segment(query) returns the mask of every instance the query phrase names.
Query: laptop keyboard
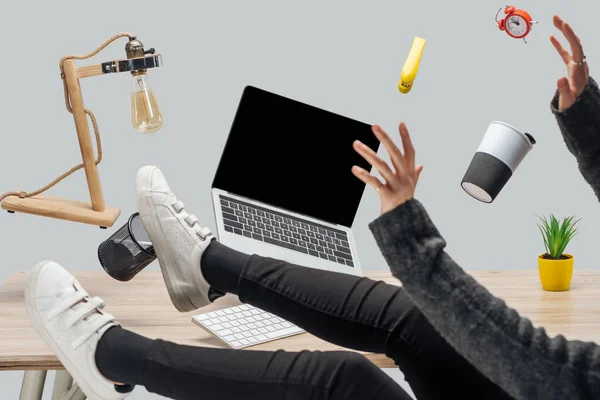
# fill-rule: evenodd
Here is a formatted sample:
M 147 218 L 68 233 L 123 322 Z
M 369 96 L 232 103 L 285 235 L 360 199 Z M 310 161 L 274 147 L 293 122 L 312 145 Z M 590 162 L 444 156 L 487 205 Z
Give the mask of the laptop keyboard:
M 345 232 L 320 225 L 298 218 L 257 206 L 241 201 L 220 195 L 220 200 L 225 231 L 270 244 L 299 252 L 354 268 L 354 263 L 349 244 L 348 238 Z

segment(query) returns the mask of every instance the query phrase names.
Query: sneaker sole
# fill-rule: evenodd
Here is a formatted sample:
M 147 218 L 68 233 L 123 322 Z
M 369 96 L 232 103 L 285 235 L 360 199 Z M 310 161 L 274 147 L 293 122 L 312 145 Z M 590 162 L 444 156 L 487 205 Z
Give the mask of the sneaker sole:
M 25 299 L 26 309 L 36 331 L 49 347 L 52 349 L 59 360 L 89 400 L 106 400 L 96 393 L 80 371 L 78 367 L 72 363 L 70 359 L 66 356 L 42 323 L 34 303 L 35 291 L 40 270 L 45 265 L 51 261 L 44 261 L 37 264 L 33 269 L 29 271 L 26 277 L 27 287 L 25 291 Z
M 163 253 L 155 250 L 170 299 L 177 310 L 182 313 L 197 310 L 203 306 L 196 306 L 190 297 L 179 289 L 179 285 L 172 284 L 174 280 L 176 282 L 184 280 L 178 277 L 177 270 L 169 267 L 175 263 L 165 258 Z M 141 210 L 142 206 L 138 205 L 140 214 L 144 215 L 141 219 L 147 231 L 160 232 L 158 239 L 150 237 L 155 249 L 169 247 L 164 238 L 165 237 L 157 217 L 154 209 L 148 210 Z M 145 179 L 146 186 L 150 185 L 152 172 L 154 167 L 147 172 Z M 153 205 L 143 205 L 143 208 L 147 206 L 153 208 L 158 206 Z M 143 191 L 150 191 L 150 187 L 144 187 Z M 152 226 L 146 226 L 147 223 Z

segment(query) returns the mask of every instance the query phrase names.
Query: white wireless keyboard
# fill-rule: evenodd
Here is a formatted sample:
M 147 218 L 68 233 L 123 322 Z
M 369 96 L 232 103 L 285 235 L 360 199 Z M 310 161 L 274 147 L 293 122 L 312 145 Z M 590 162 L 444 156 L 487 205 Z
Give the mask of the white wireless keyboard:
M 253 346 L 306 332 L 304 330 L 274 315 L 255 307 L 244 304 L 242 305 L 197 315 L 192 317 L 192 321 L 215 336 L 229 346 L 233 348 L 238 349 Z

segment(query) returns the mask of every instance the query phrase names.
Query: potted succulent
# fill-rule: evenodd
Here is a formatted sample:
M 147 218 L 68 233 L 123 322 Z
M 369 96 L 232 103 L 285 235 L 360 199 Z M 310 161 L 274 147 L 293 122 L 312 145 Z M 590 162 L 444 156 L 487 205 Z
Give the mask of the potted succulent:
M 549 218 L 542 217 L 538 217 L 541 222 L 538 226 L 542 235 L 546 251 L 547 252 L 538 256 L 538 269 L 541 283 L 544 290 L 551 291 L 566 291 L 570 288 L 573 270 L 574 259 L 572 255 L 564 253 L 566 247 L 571 240 L 577 233 L 575 226 L 579 220 L 574 221 L 574 216 L 564 218 L 561 223 L 552 213 Z

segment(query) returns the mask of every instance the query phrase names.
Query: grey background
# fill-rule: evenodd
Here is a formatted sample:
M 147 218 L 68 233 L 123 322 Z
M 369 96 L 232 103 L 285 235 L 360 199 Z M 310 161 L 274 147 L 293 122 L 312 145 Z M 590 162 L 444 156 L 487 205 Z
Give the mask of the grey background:
M 593 72 L 596 52 L 592 39 L 597 36 L 596 7 L 590 1 L 521 1 L 516 5 L 530 11 L 538 23 L 525 44 L 497 30 L 493 17 L 502 4 L 477 1 L 443 2 L 435 1 L 316 1 L 290 2 L 274 1 L 169 2 L 161 1 L 97 3 L 70 0 L 58 2 L 3 2 L 0 23 L 3 60 L 0 77 L 3 136 L 0 151 L 0 191 L 37 189 L 80 161 L 74 125 L 64 106 L 58 62 L 63 55 L 88 53 L 113 34 L 125 30 L 135 33 L 147 47 L 154 47 L 164 55 L 165 67 L 148 74 L 165 114 L 165 128 L 151 137 L 136 133 L 130 123 L 131 76 L 126 74 L 82 80 L 86 106 L 94 111 L 99 121 L 106 156 L 99 167 L 107 205 L 123 209 L 117 227 L 135 210 L 134 183 L 136 169 L 147 163 L 161 166 L 175 191 L 206 225 L 214 227 L 209 187 L 243 87 L 249 83 L 368 123 L 379 123 L 397 138 L 397 123 L 406 121 L 417 150 L 417 161 L 425 165 L 417 194 L 448 242 L 448 251 L 465 269 L 534 269 L 543 247 L 534 214 L 579 215 L 581 233 L 567 249 L 576 256 L 576 268 L 597 268 L 596 242 L 600 209 L 592 192 L 578 172 L 574 158 L 567 151 L 548 106 L 557 80 L 566 70 L 547 38 L 554 30 L 551 17 L 557 12 L 573 25 L 583 42 Z M 0 282 L 16 271 L 27 270 L 43 259 L 53 259 L 69 269 L 99 269 L 96 246 L 114 230 L 102 231 L 96 227 L 32 216 L 0 214 Z M 530 133 L 539 141 L 493 204 L 481 204 L 462 191 L 459 182 L 491 120 L 501 120 Z M 354 224 L 361 260 L 371 269 L 387 268 L 366 225 L 380 213 L 377 193 L 367 189 Z M 397 91 L 398 77 L 415 35 L 428 39 L 414 89 L 406 96 Z M 88 200 L 84 174 L 80 171 L 47 193 L 72 199 Z M 6 398 L 17 398 L 22 373 L 0 372 L 0 385 Z M 124 57 L 124 38 L 93 59 L 90 64 Z M 157 398 L 138 388 L 131 399 Z M 281 126 L 281 138 L 285 140 L 286 128 Z

